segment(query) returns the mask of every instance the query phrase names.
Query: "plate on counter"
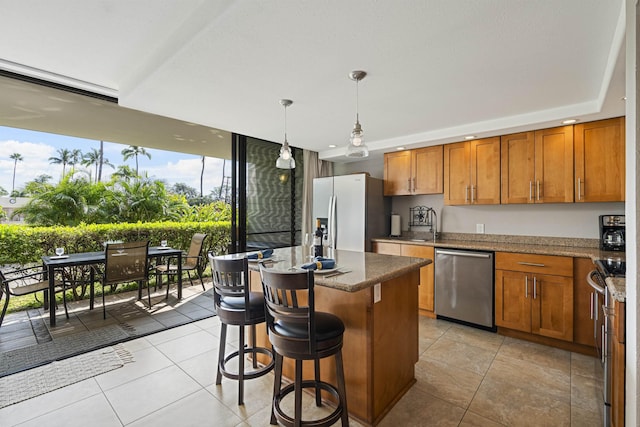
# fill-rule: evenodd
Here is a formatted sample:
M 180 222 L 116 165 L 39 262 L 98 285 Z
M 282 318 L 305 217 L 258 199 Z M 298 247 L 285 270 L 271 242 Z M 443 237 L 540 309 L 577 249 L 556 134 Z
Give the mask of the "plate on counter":
M 327 274 L 338 270 L 339 268 L 337 265 L 336 267 L 328 269 L 324 269 L 318 270 L 319 269 L 314 270 L 314 274 Z
M 337 265 L 333 268 L 328 269 L 324 269 L 318 270 L 319 269 L 313 270 L 315 274 L 321 274 L 319 275 L 331 273 L 338 270 L 339 268 Z M 297 269 L 302 270 L 306 270 L 308 269 L 304 269 L 302 266 L 298 266 Z
M 270 260 L 274 257 L 270 256 L 269 257 L 257 258 L 253 258 L 255 259 L 248 258 L 248 262 L 251 262 L 256 263 L 260 261 L 265 261 Z

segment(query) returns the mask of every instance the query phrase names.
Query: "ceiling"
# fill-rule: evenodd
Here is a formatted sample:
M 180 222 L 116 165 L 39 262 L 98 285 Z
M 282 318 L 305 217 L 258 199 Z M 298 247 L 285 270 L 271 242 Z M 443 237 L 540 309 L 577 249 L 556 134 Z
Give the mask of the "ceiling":
M 563 119 L 574 118 L 584 121 L 624 115 L 624 0 L 575 0 L 470 0 L 342 1 L 178 0 L 96 1 L 20 2 L 0 0 L 4 33 L 16 36 L 0 38 L 0 69 L 117 98 L 118 104 L 0 77 L 0 125 L 46 131 L 141 146 L 208 155 L 228 147 L 229 131 L 281 143 L 284 135 L 284 115 L 281 97 L 295 101 L 287 110 L 287 137 L 292 146 L 318 151 L 323 159 L 345 162 L 344 149 L 356 116 L 356 84 L 347 77 L 351 70 L 365 70 L 369 75 L 359 83 L 359 115 L 367 143 L 374 156 L 402 145 L 408 148 L 457 141 L 471 134 L 480 137 L 559 125 Z

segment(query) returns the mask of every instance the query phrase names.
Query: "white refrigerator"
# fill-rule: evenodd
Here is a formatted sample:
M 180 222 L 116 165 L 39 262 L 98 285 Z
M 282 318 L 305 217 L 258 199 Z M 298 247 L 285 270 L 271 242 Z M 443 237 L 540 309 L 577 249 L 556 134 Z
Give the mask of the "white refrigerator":
M 389 235 L 390 207 L 390 199 L 383 197 L 383 181 L 364 174 L 352 174 L 332 177 L 315 178 L 313 182 L 313 225 L 318 217 L 325 228 L 326 237 L 329 247 L 337 249 L 363 252 L 371 250 L 371 238 Z

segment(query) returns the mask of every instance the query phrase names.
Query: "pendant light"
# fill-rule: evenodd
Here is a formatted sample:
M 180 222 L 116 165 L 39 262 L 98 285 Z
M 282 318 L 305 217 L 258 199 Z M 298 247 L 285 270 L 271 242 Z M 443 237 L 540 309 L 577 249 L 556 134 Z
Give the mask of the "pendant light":
M 284 141 L 280 150 L 279 156 L 276 162 L 276 167 L 282 169 L 295 169 L 295 161 L 292 155 L 292 152 L 287 140 L 286 125 L 286 110 L 294 101 L 287 99 L 281 99 L 280 103 L 284 108 L 285 113 L 284 114 L 284 126 L 285 130 L 284 137 Z
M 356 70 L 358 71 L 352 71 L 348 77 L 356 82 L 356 121 L 353 129 L 351 133 L 350 141 L 347 147 L 346 154 L 347 157 L 362 158 L 369 156 L 369 151 L 364 141 L 363 133 L 358 114 L 358 100 L 359 102 L 358 85 L 359 81 L 365 77 L 367 73 L 364 71 Z

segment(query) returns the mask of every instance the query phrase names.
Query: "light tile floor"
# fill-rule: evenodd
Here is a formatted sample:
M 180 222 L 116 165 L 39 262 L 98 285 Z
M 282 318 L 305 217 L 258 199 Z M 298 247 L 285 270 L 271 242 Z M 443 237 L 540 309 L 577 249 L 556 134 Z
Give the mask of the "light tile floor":
M 380 423 L 380 427 L 422 426 L 601 426 L 601 380 L 598 376 L 594 358 L 551 348 L 439 320 L 420 318 L 420 359 L 416 366 L 416 383 Z M 206 426 L 268 426 L 273 374 L 245 382 L 245 406 L 236 405 L 237 383 L 225 378 L 221 386 L 214 385 L 218 343 L 219 323 L 218 318 L 210 318 L 127 342 L 125 346 L 134 356 L 135 362 L 118 369 L 5 408 L 0 409 L 0 426 Z M 304 410 L 317 411 L 308 396 Z M 351 426 L 362 425 L 353 419 Z M 230 340 L 237 340 L 237 335 L 230 335 Z

